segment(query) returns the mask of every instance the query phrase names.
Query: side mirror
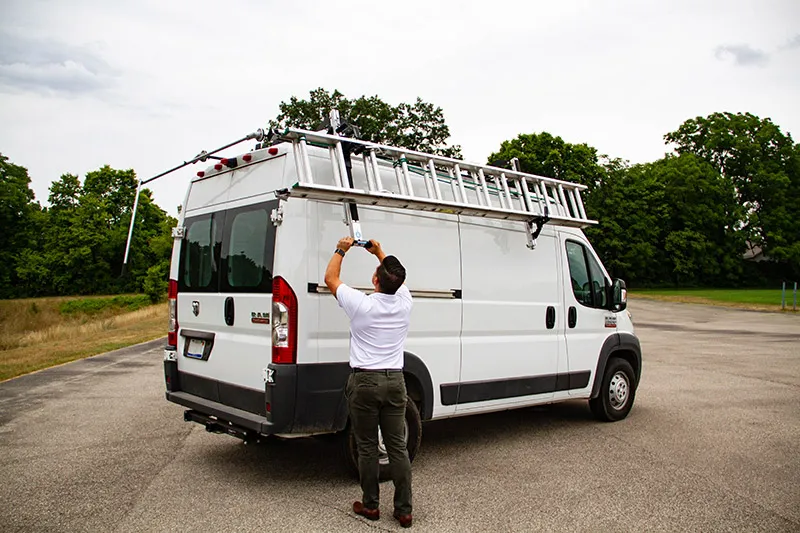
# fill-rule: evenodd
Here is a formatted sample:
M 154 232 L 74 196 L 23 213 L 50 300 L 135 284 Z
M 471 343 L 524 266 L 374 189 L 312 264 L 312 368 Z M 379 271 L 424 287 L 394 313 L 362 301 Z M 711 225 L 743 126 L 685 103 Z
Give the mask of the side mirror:
M 610 295 L 609 299 L 610 303 L 610 307 L 613 312 L 619 312 L 625 310 L 627 306 L 627 292 L 626 283 L 620 279 L 615 280 L 610 288 Z

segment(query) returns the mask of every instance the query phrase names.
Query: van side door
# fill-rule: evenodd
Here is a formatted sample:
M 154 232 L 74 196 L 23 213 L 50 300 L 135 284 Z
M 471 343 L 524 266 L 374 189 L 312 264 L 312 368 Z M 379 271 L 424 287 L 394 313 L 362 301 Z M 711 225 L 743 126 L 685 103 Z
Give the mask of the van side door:
M 585 396 L 590 393 L 601 349 L 607 337 L 616 332 L 616 317 L 608 308 L 606 286 L 609 282 L 608 277 L 592 249 L 585 240 L 569 234 L 561 233 L 561 251 L 564 268 L 564 291 L 567 351 L 570 374 L 570 396 Z
M 558 238 L 548 231 L 541 234 L 535 251 L 525 247 L 525 236 L 518 223 L 465 217 L 461 223 L 463 303 L 462 350 L 460 382 L 442 384 L 443 401 L 457 403 L 456 413 L 482 411 L 541 402 L 551 399 L 557 389 L 559 353 L 563 348 L 563 321 L 556 318 L 562 313 L 556 254 L 558 249 Z

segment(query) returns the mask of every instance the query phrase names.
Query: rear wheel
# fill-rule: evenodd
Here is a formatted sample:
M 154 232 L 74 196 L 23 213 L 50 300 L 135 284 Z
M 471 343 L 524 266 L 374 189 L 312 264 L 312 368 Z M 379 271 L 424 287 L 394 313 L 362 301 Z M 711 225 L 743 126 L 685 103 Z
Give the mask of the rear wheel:
M 404 439 L 406 443 L 410 461 L 413 461 L 421 443 L 422 429 L 420 413 L 416 405 L 412 400 L 408 398 L 406 406 L 404 426 Z M 344 437 L 345 449 L 345 458 L 352 474 L 358 477 L 358 451 L 352 426 L 348 424 Z M 378 433 L 378 458 L 380 469 L 380 477 L 381 481 L 390 479 L 389 459 L 381 433 L 379 428 Z
M 589 404 L 594 415 L 602 421 L 617 421 L 625 418 L 631 410 L 634 400 L 636 388 L 635 374 L 632 367 L 628 361 L 618 358 L 611 358 L 608 363 L 602 381 L 599 394 L 597 398 L 590 399 Z

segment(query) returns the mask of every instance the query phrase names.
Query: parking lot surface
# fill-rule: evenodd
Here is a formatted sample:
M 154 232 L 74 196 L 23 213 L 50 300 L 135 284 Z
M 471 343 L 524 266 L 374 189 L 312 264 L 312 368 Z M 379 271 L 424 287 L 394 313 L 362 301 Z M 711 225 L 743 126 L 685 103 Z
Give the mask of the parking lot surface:
M 693 305 L 633 300 L 630 307 L 644 353 L 642 379 L 630 417 L 618 423 L 596 423 L 583 401 L 425 423 L 421 451 L 414 463 L 414 531 L 800 531 L 800 317 Z M 358 484 L 341 469 L 336 440 L 296 439 L 253 446 L 182 421 L 182 408 L 164 400 L 161 342 L 151 342 L 0 383 L 0 531 L 348 531 L 401 530 L 391 517 L 391 483 L 382 485 L 382 520 L 370 523 L 350 511 L 351 502 L 360 496 Z

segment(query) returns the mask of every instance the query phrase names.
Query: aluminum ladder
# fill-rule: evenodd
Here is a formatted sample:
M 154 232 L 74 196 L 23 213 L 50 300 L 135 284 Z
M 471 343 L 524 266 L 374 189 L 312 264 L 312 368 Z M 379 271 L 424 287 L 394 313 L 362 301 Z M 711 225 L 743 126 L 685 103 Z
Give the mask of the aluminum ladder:
M 332 134 L 288 127 L 277 133 L 277 140 L 292 142 L 299 181 L 288 192 L 289 196 L 328 201 L 341 202 L 345 205 L 345 222 L 350 227 L 351 235 L 360 245 L 364 243 L 356 206 L 365 205 L 438 212 L 524 222 L 528 248 L 535 248 L 536 240 L 544 224 L 581 228 L 598 222 L 587 218 L 581 195 L 585 185 L 519 172 L 518 161 L 512 161 L 513 170 L 467 162 L 447 157 L 379 144 L 338 135 L 338 113 L 331 113 Z M 332 172 L 323 172 L 324 176 L 313 175 L 308 146 L 327 148 Z M 366 178 L 366 189 L 353 186 L 353 162 L 361 165 Z M 382 167 L 385 174 L 393 168 L 398 192 L 385 189 L 381 173 Z M 418 182 L 416 190 L 411 176 L 422 178 L 424 191 Z M 334 183 L 321 183 L 332 176 Z M 445 198 L 446 186 L 452 199 Z

